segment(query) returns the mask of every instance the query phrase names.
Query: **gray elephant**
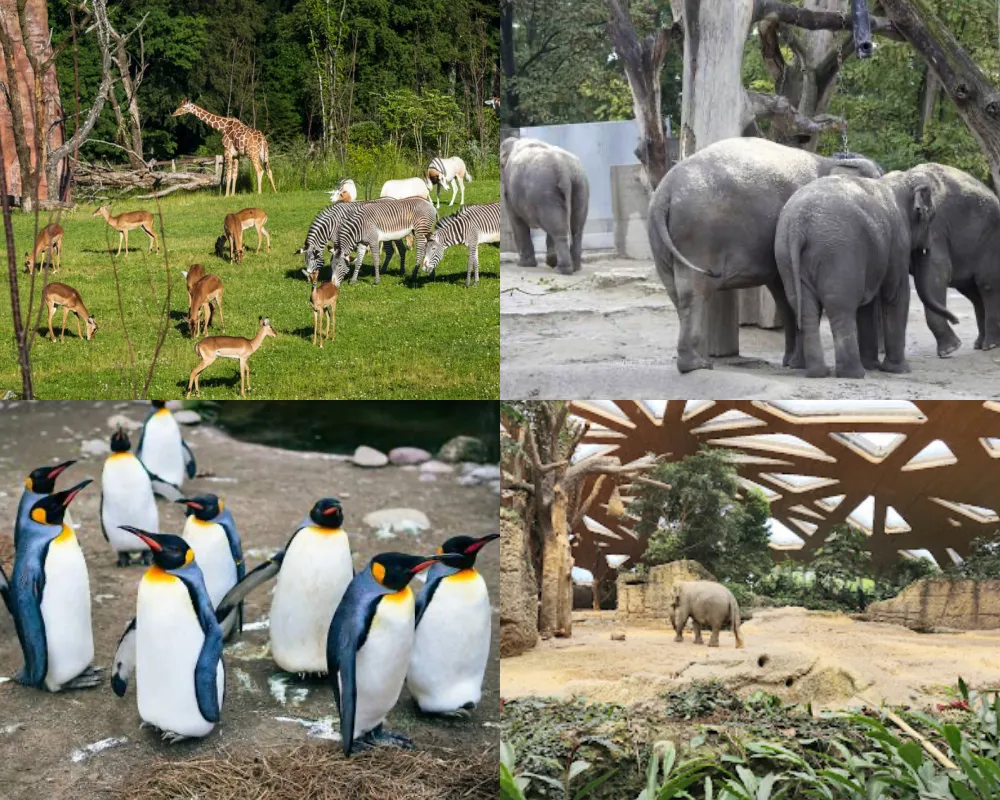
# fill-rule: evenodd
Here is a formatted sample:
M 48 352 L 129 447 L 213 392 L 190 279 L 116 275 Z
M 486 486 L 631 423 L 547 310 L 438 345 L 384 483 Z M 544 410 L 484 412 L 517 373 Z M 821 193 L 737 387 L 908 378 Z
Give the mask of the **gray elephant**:
M 942 306 L 946 305 L 947 287 L 952 286 L 971 301 L 976 313 L 978 332 L 974 348 L 988 350 L 1000 346 L 1000 201 L 989 188 L 963 171 L 941 164 L 922 164 L 910 171 L 924 171 L 935 177 L 943 185 L 943 195 L 931 224 L 929 240 L 930 268 L 922 271 L 924 292 Z M 956 351 L 962 343 L 943 317 L 927 308 L 925 312 L 927 324 L 937 340 L 938 356 L 945 357 Z
M 734 138 L 712 144 L 674 166 L 657 187 L 650 204 L 648 233 L 657 270 L 680 317 L 680 332 L 677 345 L 677 368 L 683 373 L 713 366 L 706 356 L 705 335 L 705 309 L 712 295 L 719 290 L 767 286 L 785 323 L 786 347 L 783 364 L 798 367 L 794 318 L 783 289 L 774 258 L 774 236 L 778 217 L 787 200 L 800 188 L 821 177 L 839 173 L 878 177 L 881 173 L 876 164 L 862 157 L 827 158 L 758 138 Z
M 519 255 L 519 266 L 537 267 L 530 229 L 543 229 L 546 235 L 547 263 L 565 275 L 580 270 L 583 231 L 589 208 L 589 184 L 581 161 L 568 151 L 536 139 L 525 138 L 521 139 L 510 138 L 501 143 L 500 156 L 502 205 L 512 228 Z
M 838 378 L 864 378 L 866 368 L 898 373 L 910 371 L 905 358 L 905 336 L 909 307 L 911 254 L 916 250 L 918 294 L 923 282 L 918 273 L 927 268 L 929 228 L 943 188 L 926 171 L 893 172 L 879 179 L 838 176 L 824 177 L 795 192 L 780 214 L 775 237 L 775 257 L 787 295 L 795 311 L 802 338 L 807 377 L 828 376 L 819 331 L 820 316 L 826 312 L 833 334 Z M 877 301 L 881 304 L 885 349 L 885 360 L 879 363 L 875 308 Z M 922 294 L 925 307 L 954 319 L 947 310 Z
M 743 641 L 740 628 L 741 618 L 738 604 L 731 592 L 725 587 L 718 583 L 710 581 L 693 581 L 679 584 L 675 590 L 672 607 L 672 622 L 676 634 L 675 641 L 683 641 L 683 631 L 690 617 L 692 621 L 696 644 L 703 644 L 701 633 L 702 627 L 711 628 L 712 632 L 708 647 L 719 647 L 719 632 L 727 622 L 731 623 L 732 630 L 736 639 L 736 648 L 743 648 Z

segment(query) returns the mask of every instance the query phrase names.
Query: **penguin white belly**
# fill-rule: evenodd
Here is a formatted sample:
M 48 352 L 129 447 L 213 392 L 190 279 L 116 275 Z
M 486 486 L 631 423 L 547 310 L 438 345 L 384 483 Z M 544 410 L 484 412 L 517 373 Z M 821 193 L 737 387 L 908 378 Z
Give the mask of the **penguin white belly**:
M 106 461 L 102 473 L 102 523 L 110 544 L 116 552 L 133 552 L 149 550 L 148 545 L 136 536 L 121 530 L 120 526 L 127 525 L 151 532 L 159 532 L 159 518 L 155 499 L 147 473 L 137 458 L 128 452 L 111 455 Z
M 443 578 L 425 611 L 416 632 L 407 681 L 407 685 L 421 709 L 426 712 L 435 713 L 455 711 L 469 703 L 478 704 L 481 698 L 482 683 L 489 655 L 491 640 L 491 607 L 485 582 L 475 570 L 465 570 Z
M 188 516 L 182 535 L 194 552 L 196 561 L 202 572 L 213 607 L 217 607 L 224 596 L 235 584 L 237 580 L 236 567 L 224 528 L 218 523 L 202 521 L 193 516 Z
M 153 566 L 146 574 L 140 584 L 137 601 L 136 640 L 136 680 L 138 709 L 142 720 L 160 729 L 189 737 L 204 737 L 213 730 L 214 724 L 204 719 L 198 705 L 195 690 L 195 667 L 205 639 L 186 586 L 179 579 Z M 221 658 L 217 670 L 218 697 L 221 708 L 224 690 L 224 670 Z
M 151 473 L 179 487 L 183 484 L 185 469 L 181 434 L 178 426 L 168 409 L 160 409 L 146 423 L 139 457 Z
M 342 530 L 335 532 L 313 526 L 308 526 L 297 533 L 287 551 L 278 574 L 271 608 L 269 626 L 272 655 L 277 665 L 287 672 L 327 673 L 326 643 L 332 618 L 354 574 L 348 537 Z
M 40 606 L 45 629 L 48 664 L 45 683 L 49 691 L 58 691 L 62 685 L 84 672 L 92 663 L 94 655 L 89 578 L 84 557 L 76 537 L 70 529 L 64 526 L 61 534 L 50 544 L 44 565 L 45 583 Z
M 401 592 L 385 597 L 380 601 L 364 644 L 356 655 L 356 685 L 357 692 L 354 735 L 355 739 L 378 727 L 396 703 L 405 681 L 414 635 L 414 598 L 411 590 L 407 588 Z

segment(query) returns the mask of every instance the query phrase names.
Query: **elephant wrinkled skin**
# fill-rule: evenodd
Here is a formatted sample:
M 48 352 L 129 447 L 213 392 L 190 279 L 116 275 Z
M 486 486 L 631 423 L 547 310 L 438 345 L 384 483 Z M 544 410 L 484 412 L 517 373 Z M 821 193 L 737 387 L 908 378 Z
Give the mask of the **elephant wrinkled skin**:
M 694 643 L 703 644 L 701 633 L 703 627 L 711 628 L 712 632 L 708 646 L 719 647 L 719 631 L 729 621 L 736 640 L 736 648 L 743 648 L 739 606 L 731 592 L 721 584 L 710 581 L 693 581 L 679 584 L 674 594 L 672 621 L 676 634 L 675 641 L 683 641 L 683 630 L 690 617 L 695 635 Z

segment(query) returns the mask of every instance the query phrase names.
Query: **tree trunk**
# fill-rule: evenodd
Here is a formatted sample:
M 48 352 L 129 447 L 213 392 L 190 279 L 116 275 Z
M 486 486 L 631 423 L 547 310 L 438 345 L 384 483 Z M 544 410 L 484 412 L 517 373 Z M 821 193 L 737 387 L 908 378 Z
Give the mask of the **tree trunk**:
M 571 635 L 572 588 L 572 569 L 573 563 L 567 523 L 566 496 L 564 489 L 558 484 L 554 488 L 547 520 L 535 520 L 543 529 L 543 545 L 539 618 L 539 631 L 543 637 Z
M 905 38 L 926 60 L 969 128 L 977 138 L 990 164 L 995 190 L 1000 190 L 1000 92 L 963 49 L 952 34 L 928 9 L 925 0 L 880 0 L 885 12 Z
M 503 73 L 505 98 L 501 113 L 501 124 L 510 127 L 520 127 L 520 123 L 518 107 L 518 92 L 515 84 L 516 76 L 516 66 L 513 33 L 514 5 L 513 0 L 502 0 L 501 5 L 501 19 L 500 23 L 501 43 L 501 64 Z
M 754 10 L 754 0 L 739 0 L 729 3 L 702 3 L 697 0 L 673 0 L 676 19 L 681 11 L 685 37 L 680 146 L 682 159 L 719 140 L 741 135 L 746 96 L 741 80 L 743 52 Z M 723 291 L 715 294 L 708 307 L 705 332 L 710 356 L 737 355 L 739 350 L 739 313 L 737 292 Z

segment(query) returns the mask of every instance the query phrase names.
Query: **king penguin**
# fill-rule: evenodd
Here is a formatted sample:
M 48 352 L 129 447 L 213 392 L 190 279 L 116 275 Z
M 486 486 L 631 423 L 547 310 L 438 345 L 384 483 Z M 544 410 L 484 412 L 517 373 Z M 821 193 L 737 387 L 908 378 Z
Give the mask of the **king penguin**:
M 187 519 L 181 535 L 193 550 L 214 608 L 218 606 L 224 597 L 246 574 L 241 541 L 232 515 L 222 499 L 212 493 L 191 498 L 183 498 L 175 501 L 186 506 Z M 242 607 L 232 621 L 242 631 Z
M 15 525 L 14 538 L 16 551 L 20 537 L 20 531 L 23 525 L 30 520 L 28 516 L 33 505 L 43 496 L 54 492 L 56 478 L 70 466 L 76 463 L 75 459 L 50 467 L 40 467 L 32 471 L 25 480 L 25 486 L 20 499 Z M 68 515 L 65 520 L 68 524 Z
M 382 730 L 384 719 L 397 701 L 404 684 L 414 639 L 415 601 L 408 584 L 414 576 L 438 561 L 452 561 L 451 555 L 436 555 L 427 558 L 395 553 L 378 554 L 351 582 L 332 620 L 327 639 L 327 669 L 340 717 L 340 728 L 345 756 L 356 746 L 366 748 L 380 744 L 413 747 L 408 737 Z
M 159 517 L 150 477 L 142 463 L 130 451 L 130 439 L 120 426 L 111 438 L 111 453 L 104 462 L 101 484 L 101 521 L 103 534 L 116 553 L 118 567 L 129 567 L 131 553 L 141 554 L 143 565 L 151 564 L 151 550 L 142 540 L 122 530 L 121 526 L 132 525 L 145 530 L 157 530 L 159 526 Z
M 112 680 L 113 691 L 119 696 L 124 696 L 132 667 L 136 673 L 138 711 L 145 727 L 150 726 L 161 731 L 163 739 L 172 742 L 209 735 L 220 718 L 224 695 L 223 636 L 193 549 L 180 536 L 152 533 L 125 525 L 125 530 L 141 538 L 153 552 L 153 563 L 141 580 L 137 597 L 137 613 L 120 640 Z
M 169 500 L 175 500 L 181 497 L 181 488 L 186 477 L 194 479 L 196 472 L 196 463 L 188 445 L 183 441 L 179 426 L 164 401 L 152 401 L 153 408 L 144 422 L 136 454 L 151 475 L 155 493 Z
M 94 687 L 100 681 L 99 670 L 91 666 L 94 654 L 89 577 L 83 553 L 73 531 L 65 522 L 65 510 L 80 491 L 92 481 L 87 480 L 65 491 L 41 496 L 31 507 L 22 530 L 10 584 L 5 591 L 25 660 L 25 667 L 14 677 L 22 685 L 53 691 Z
M 489 542 L 500 537 L 497 533 L 478 538 L 459 536 L 448 539 L 438 552 L 457 555 L 451 564 L 437 563 L 428 571 L 426 583 L 416 602 L 416 634 L 407 677 L 407 686 L 421 711 L 428 714 L 465 716 L 480 702 L 483 679 L 490 652 L 492 610 L 485 581 L 475 568 L 476 554 Z

